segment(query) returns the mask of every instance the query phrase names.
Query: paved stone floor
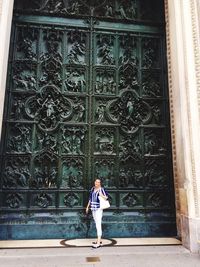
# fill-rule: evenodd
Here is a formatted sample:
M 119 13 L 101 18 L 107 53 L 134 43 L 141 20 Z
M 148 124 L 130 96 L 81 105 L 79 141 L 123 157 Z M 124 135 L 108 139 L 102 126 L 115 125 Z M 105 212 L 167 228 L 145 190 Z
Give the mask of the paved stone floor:
M 3 267 L 82 267 L 80 266 L 111 267 L 113 266 L 118 267 L 200 267 L 200 254 L 192 254 L 182 246 L 178 245 L 179 246 L 144 246 L 102 247 L 98 249 L 93 249 L 89 247 L 80 248 L 38 248 L 16 249 L 0 249 L 0 266 Z

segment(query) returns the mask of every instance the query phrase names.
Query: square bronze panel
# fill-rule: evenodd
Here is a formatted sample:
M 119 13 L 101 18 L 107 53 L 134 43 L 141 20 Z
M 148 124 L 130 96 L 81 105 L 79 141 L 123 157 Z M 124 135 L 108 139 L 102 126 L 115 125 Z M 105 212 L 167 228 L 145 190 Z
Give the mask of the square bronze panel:
M 100 258 L 98 257 L 86 257 L 86 261 L 89 262 L 100 262 Z

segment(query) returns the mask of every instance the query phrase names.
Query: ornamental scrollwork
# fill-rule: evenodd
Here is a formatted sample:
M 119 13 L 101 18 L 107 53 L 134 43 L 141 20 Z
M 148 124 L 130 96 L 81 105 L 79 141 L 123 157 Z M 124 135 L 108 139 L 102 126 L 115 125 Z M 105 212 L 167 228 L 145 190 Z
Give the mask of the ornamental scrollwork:
M 146 202 L 147 207 L 150 207 L 159 208 L 163 207 L 167 205 L 167 203 L 166 199 L 167 199 L 166 195 L 165 195 L 161 193 L 152 193 L 148 195 L 147 198 Z
M 7 195 L 5 201 L 7 206 L 11 207 L 9 208 L 13 208 L 15 209 L 20 207 L 24 199 L 23 195 L 18 193 L 11 193 Z
M 140 200 L 138 195 L 134 193 L 129 192 L 131 193 L 126 194 L 123 198 L 122 200 L 123 204 L 130 208 L 133 207 L 138 206 L 140 204 Z
M 53 199 L 51 194 L 48 194 L 43 192 L 39 194 L 38 194 L 34 197 L 33 204 L 39 207 L 40 208 L 49 208 L 47 207 L 52 206 L 53 202 Z
M 80 200 L 78 195 L 73 192 L 68 192 L 70 193 L 67 193 L 64 197 L 63 201 L 66 207 L 68 207 L 72 208 L 79 205 Z

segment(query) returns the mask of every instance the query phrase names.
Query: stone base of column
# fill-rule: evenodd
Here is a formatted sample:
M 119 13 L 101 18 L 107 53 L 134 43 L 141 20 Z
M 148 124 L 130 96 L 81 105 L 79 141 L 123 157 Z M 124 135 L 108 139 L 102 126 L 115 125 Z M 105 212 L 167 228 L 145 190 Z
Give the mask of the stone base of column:
M 200 248 L 200 244 L 198 242 L 200 239 L 200 218 L 190 218 L 184 215 L 181 215 L 181 221 L 182 239 L 182 244 L 192 252 L 196 253 L 199 252 Z

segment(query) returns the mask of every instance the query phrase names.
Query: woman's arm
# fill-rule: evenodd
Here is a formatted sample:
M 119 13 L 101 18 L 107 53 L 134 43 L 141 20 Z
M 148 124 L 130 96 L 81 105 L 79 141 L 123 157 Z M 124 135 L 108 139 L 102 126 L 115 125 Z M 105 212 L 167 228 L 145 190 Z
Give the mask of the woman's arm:
M 90 201 L 89 199 L 86 209 L 86 215 L 89 211 Z

